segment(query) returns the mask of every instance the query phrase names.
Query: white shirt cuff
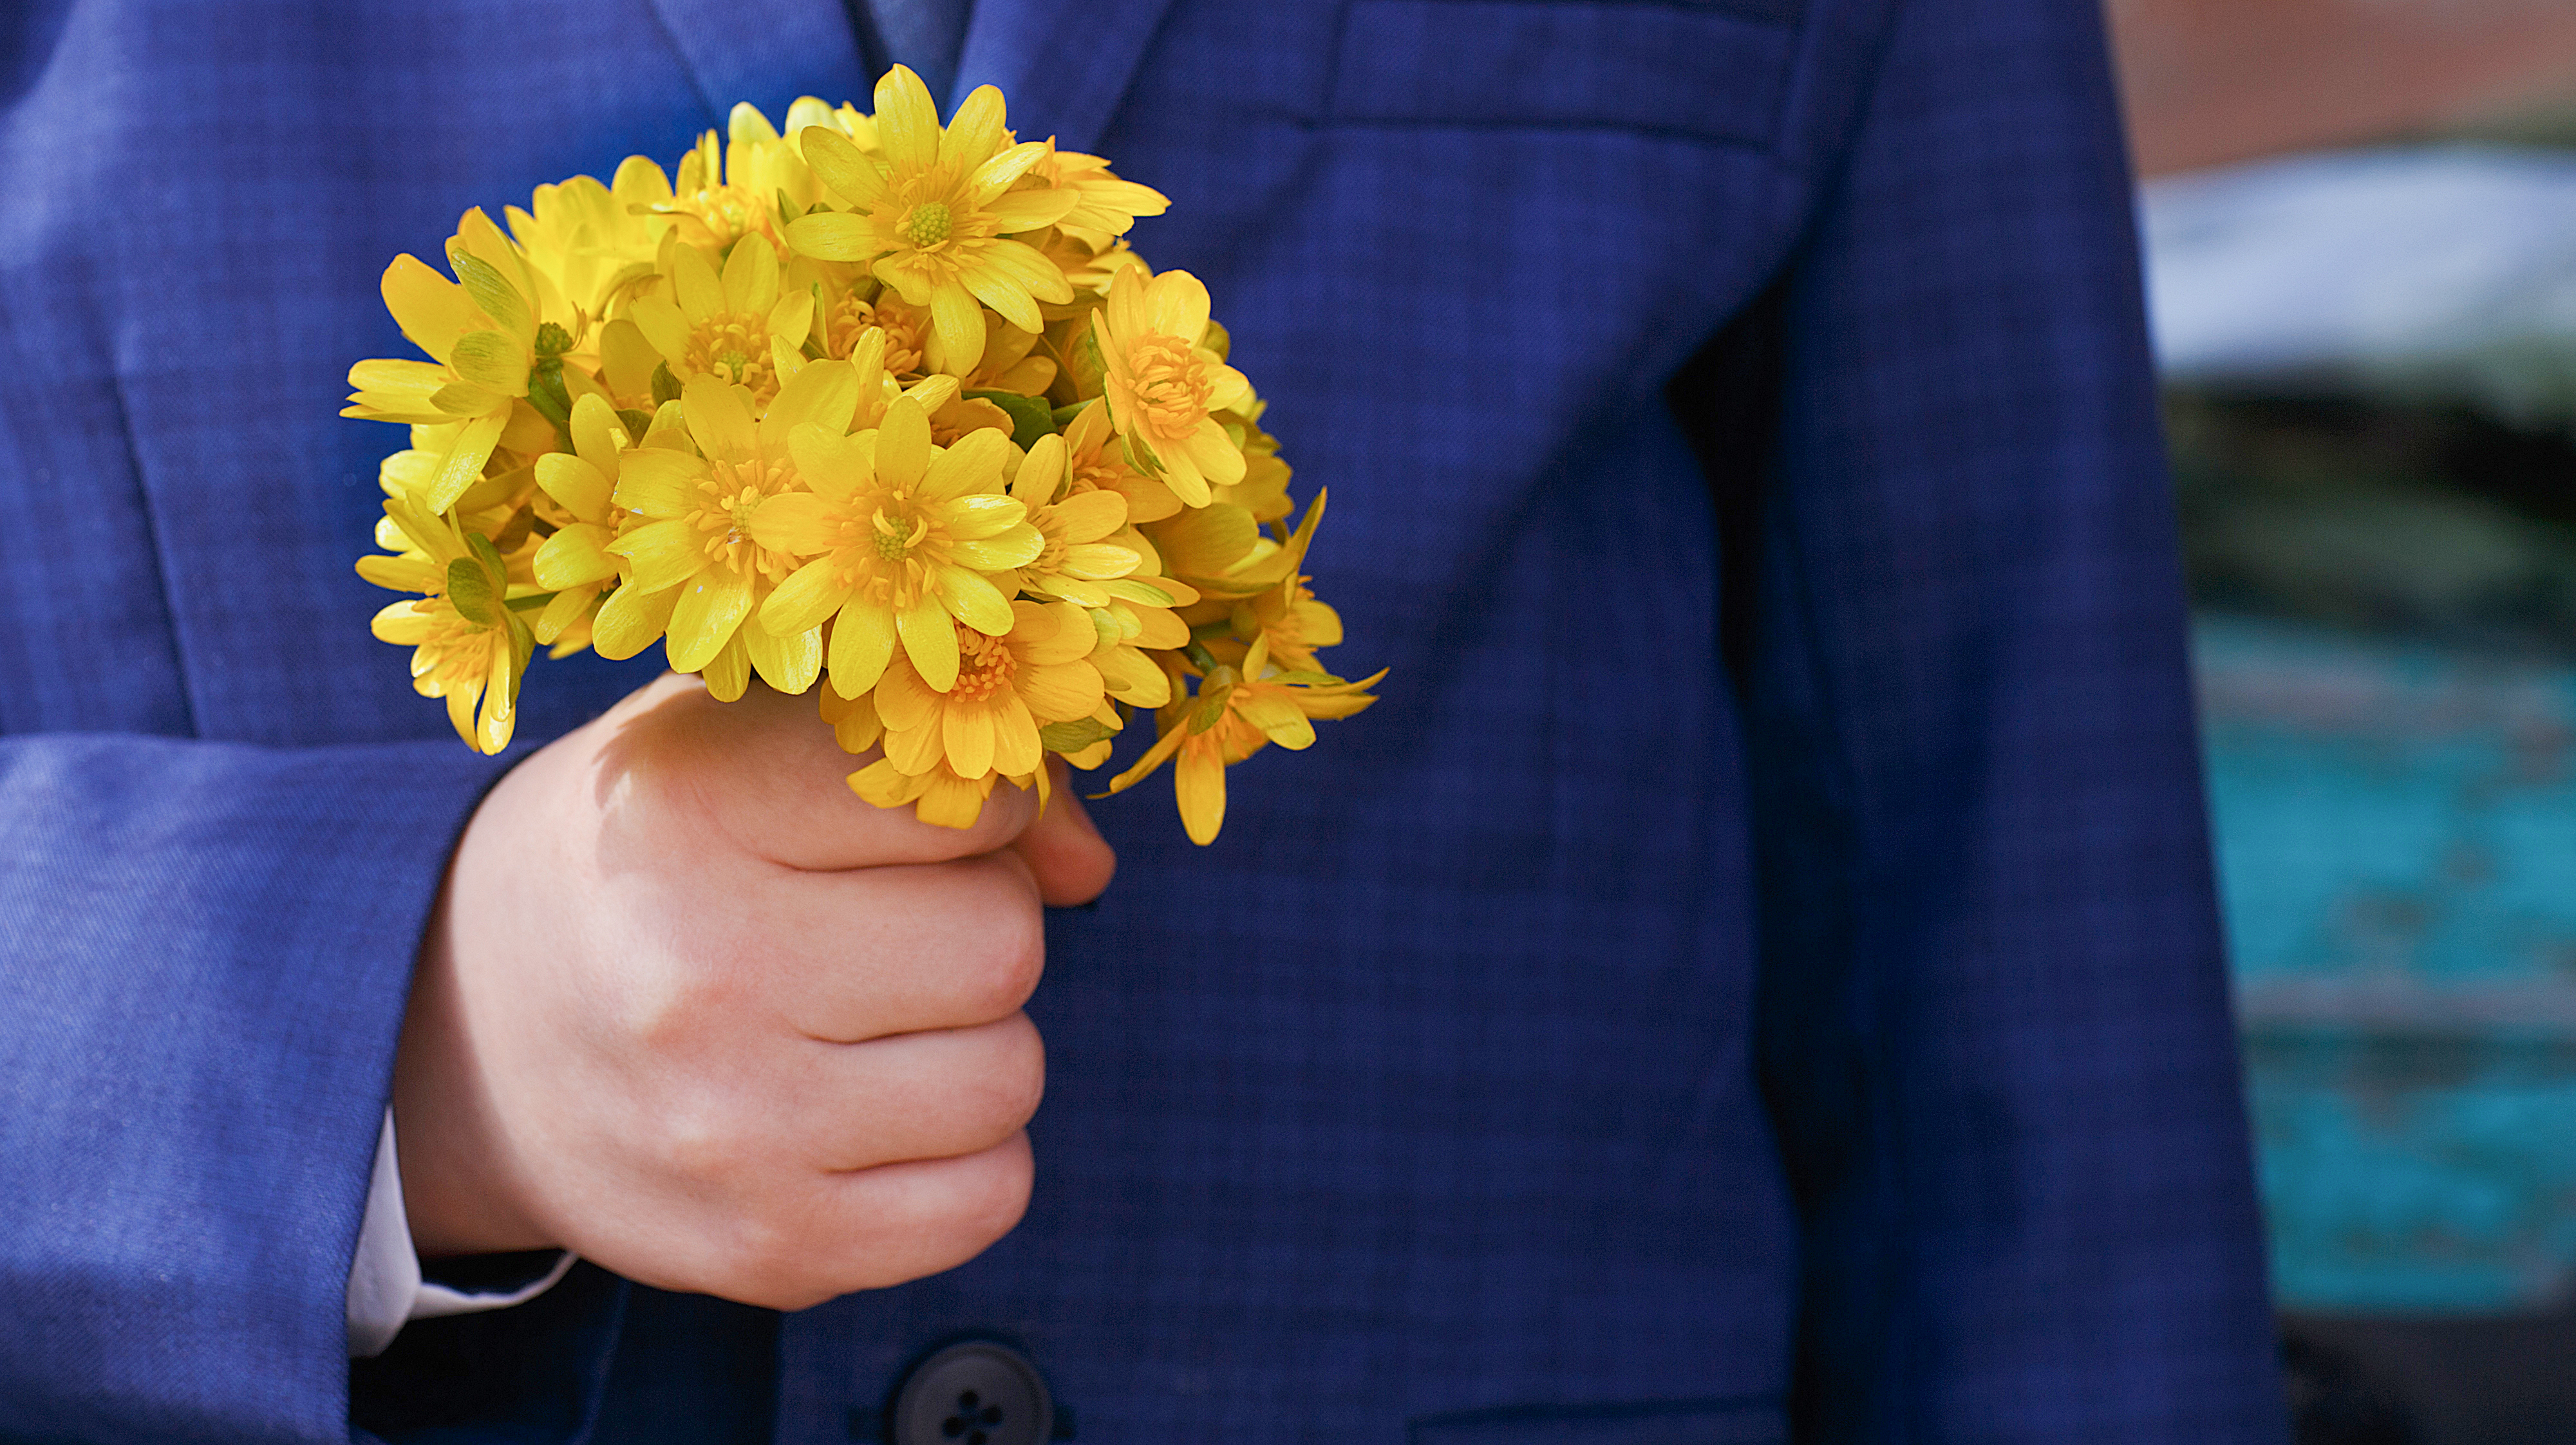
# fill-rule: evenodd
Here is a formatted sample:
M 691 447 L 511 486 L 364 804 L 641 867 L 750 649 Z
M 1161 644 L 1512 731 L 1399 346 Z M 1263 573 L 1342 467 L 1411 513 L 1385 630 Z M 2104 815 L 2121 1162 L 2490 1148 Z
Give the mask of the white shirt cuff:
M 549 1289 L 566 1274 L 576 1259 L 569 1251 L 561 1254 L 552 1268 L 536 1280 L 504 1292 L 469 1293 L 425 1280 L 409 1232 L 402 1192 L 392 1113 L 386 1110 L 360 1233 L 347 1286 L 346 1321 L 348 1352 L 354 1358 L 380 1355 L 410 1320 L 494 1310 L 524 1303 Z

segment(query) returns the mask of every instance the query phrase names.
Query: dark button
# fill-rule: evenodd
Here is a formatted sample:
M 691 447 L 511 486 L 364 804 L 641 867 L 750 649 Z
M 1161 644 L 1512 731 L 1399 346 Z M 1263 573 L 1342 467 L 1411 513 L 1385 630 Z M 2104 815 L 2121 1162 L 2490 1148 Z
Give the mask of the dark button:
M 1048 1391 L 1034 1366 L 1020 1353 L 995 1343 L 976 1341 L 952 1345 L 927 1358 L 907 1378 L 897 1396 L 893 1414 L 893 1445 L 1046 1445 L 1054 1432 L 1054 1410 Z

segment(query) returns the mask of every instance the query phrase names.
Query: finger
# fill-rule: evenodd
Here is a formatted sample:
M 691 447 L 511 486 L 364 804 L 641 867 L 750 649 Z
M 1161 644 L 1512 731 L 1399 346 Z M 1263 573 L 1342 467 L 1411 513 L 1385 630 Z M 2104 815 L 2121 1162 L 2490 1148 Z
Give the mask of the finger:
M 842 1246 L 830 1262 L 838 1292 L 888 1287 L 957 1267 L 981 1253 L 1017 1225 L 1026 1210 L 1034 1169 L 1026 1133 L 1022 1132 L 983 1152 L 954 1159 L 893 1164 L 833 1177 L 839 1210 L 848 1223 Z
M 922 823 L 909 808 L 879 809 L 854 794 L 846 780 L 873 758 L 844 753 L 818 714 L 816 695 L 783 696 L 756 682 L 734 703 L 717 702 L 692 680 L 665 680 L 643 690 L 600 722 L 609 734 L 598 750 L 600 799 L 632 805 L 610 808 L 610 825 L 625 823 L 624 838 L 639 849 L 667 843 L 675 828 L 720 836 L 745 853 L 791 868 L 825 870 L 940 861 L 988 853 L 1012 842 L 1035 816 L 1034 797 L 1009 785 L 996 786 L 975 826 L 960 830 Z
M 578 1252 L 631 1280 L 664 1290 L 709 1294 L 774 1310 L 800 1310 L 855 1290 L 886 1287 L 956 1267 L 977 1255 L 1016 1225 L 1026 1208 L 1034 1169 L 1026 1133 L 1016 1133 L 986 1150 L 955 1158 L 898 1163 L 846 1174 L 812 1174 L 771 1198 L 690 1211 L 681 1226 L 664 1232 L 647 1247 L 617 1240 L 595 1241 Z
M 901 1162 L 959 1157 L 984 1151 L 1018 1133 L 1036 1113 L 1044 1088 L 1044 1049 L 1037 1030 L 1024 1013 L 974 1028 L 905 1034 L 854 1045 L 815 1043 L 814 1102 L 797 1153 L 825 1171 L 842 1173 Z
M 1052 758 L 1047 761 L 1054 774 L 1054 793 L 1042 812 L 1009 846 L 1029 863 L 1044 903 L 1050 907 L 1066 907 L 1090 902 L 1104 892 L 1116 871 L 1116 854 L 1092 822 L 1069 782 L 1064 763 Z
M 762 993 L 791 1028 L 816 1039 L 845 1044 L 922 1030 L 970 1027 L 1006 1018 L 1020 1010 L 1036 987 L 1045 961 L 1044 925 L 1036 884 L 1018 854 L 1006 852 L 979 859 L 815 874 L 774 874 L 748 889 L 730 967 L 759 971 Z

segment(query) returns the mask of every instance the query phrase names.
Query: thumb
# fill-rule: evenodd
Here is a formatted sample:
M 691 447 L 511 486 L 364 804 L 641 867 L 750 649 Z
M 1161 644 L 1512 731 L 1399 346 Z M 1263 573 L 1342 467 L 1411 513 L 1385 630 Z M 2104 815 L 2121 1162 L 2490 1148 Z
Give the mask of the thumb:
M 1046 906 L 1063 907 L 1091 902 L 1106 889 L 1116 870 L 1116 855 L 1089 818 L 1061 762 L 1051 758 L 1047 762 L 1053 774 L 1053 796 L 1041 815 L 1009 846 L 1028 863 Z

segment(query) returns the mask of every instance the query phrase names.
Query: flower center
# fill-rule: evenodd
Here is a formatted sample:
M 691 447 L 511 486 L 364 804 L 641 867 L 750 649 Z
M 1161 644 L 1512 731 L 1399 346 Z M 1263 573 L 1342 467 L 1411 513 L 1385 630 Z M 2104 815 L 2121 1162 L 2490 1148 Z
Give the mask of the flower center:
M 944 534 L 936 534 L 932 518 L 916 513 L 900 494 L 884 496 L 865 519 L 844 512 L 839 542 L 842 581 L 882 604 L 900 609 L 914 605 L 929 589 L 933 567 L 947 555 Z
M 960 657 L 959 673 L 955 684 L 948 694 L 951 701 L 982 701 L 1010 689 L 1019 663 L 1004 642 L 962 625 L 955 625 Z
M 790 570 L 788 562 L 752 541 L 749 528 L 753 512 L 764 498 L 784 488 L 790 479 L 789 469 L 783 464 L 719 461 L 711 463 L 709 475 L 699 483 L 700 503 L 687 517 L 691 524 L 705 536 L 703 551 L 710 560 L 738 573 L 755 569 L 776 581 Z
M 1138 403 L 1156 434 L 1175 437 L 1188 435 L 1206 413 L 1206 402 L 1212 391 L 1199 358 L 1187 343 L 1169 334 L 1149 334 L 1137 339 L 1130 351 Z
M 834 359 L 848 358 L 867 329 L 875 326 L 886 332 L 884 371 L 899 380 L 919 377 L 924 371 L 924 317 L 883 298 L 875 306 L 854 296 L 845 296 L 833 309 L 827 344 Z
M 711 318 L 693 329 L 686 357 L 691 367 L 731 384 L 743 386 L 753 392 L 755 408 L 773 398 L 776 388 L 767 339 L 765 319 L 736 314 L 726 314 Z
M 927 201 L 914 206 L 905 216 L 897 228 L 899 234 L 916 248 L 927 249 L 948 240 L 952 232 L 952 212 L 944 202 Z

